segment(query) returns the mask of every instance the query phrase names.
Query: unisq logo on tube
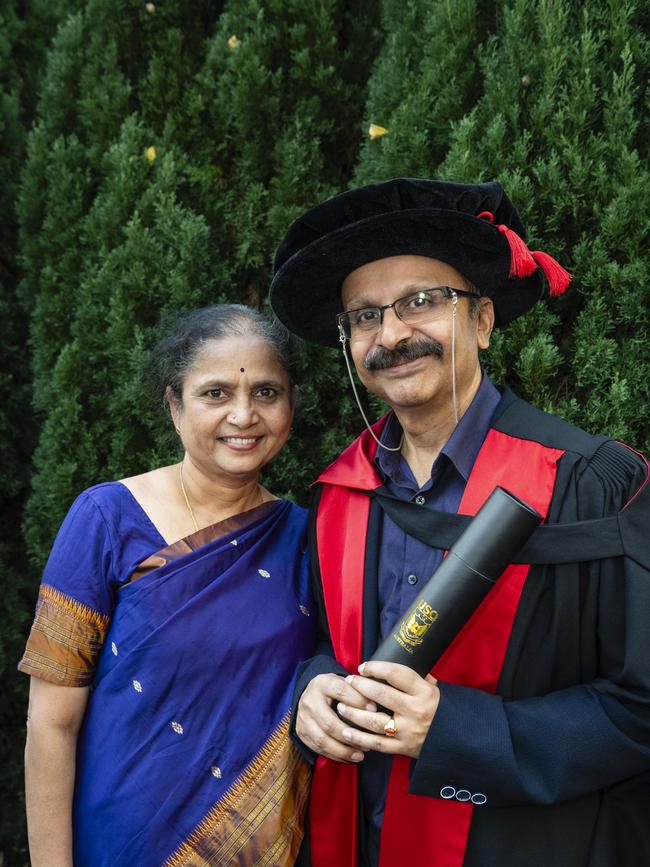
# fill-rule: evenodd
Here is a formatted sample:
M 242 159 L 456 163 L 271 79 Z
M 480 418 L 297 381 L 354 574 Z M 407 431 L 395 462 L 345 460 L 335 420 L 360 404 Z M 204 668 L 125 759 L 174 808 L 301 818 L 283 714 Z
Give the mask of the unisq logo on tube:
M 418 604 L 415 610 L 407 620 L 401 622 L 399 633 L 394 635 L 395 638 L 404 649 L 411 653 L 413 652 L 413 648 L 417 647 L 423 643 L 423 637 L 432 624 L 438 619 L 439 613 L 422 598 Z

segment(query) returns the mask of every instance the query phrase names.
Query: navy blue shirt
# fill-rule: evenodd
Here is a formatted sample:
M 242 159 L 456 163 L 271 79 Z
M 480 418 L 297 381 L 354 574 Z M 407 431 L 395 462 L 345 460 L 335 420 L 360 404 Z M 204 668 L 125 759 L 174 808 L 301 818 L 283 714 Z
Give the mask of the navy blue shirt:
M 470 472 L 489 429 L 492 416 L 502 396 L 484 372 L 476 395 L 432 466 L 430 478 L 420 488 L 401 453 L 378 448 L 375 463 L 388 491 L 402 500 L 415 502 L 425 508 L 451 512 L 457 512 Z M 413 603 L 423 584 L 427 582 L 442 560 L 443 550 L 431 548 L 406 534 L 387 515 L 383 513 L 379 559 L 378 582 L 381 640 L 385 637 L 405 610 Z M 363 861 L 371 865 L 378 865 L 379 839 L 390 767 L 389 761 L 383 754 L 368 752 L 361 766 L 362 803 L 368 835 L 364 835 L 369 850 L 362 853 Z M 384 428 L 381 441 L 388 446 L 398 446 L 403 430 L 393 414 Z

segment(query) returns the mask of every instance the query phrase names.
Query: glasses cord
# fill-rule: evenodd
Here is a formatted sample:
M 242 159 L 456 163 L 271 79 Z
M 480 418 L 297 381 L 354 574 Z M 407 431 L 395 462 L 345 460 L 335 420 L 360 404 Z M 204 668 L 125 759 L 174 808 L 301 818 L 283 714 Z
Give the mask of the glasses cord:
M 403 442 L 403 432 L 397 447 L 390 447 L 381 442 L 374 432 L 369 422 L 363 409 L 358 395 L 349 360 L 346 346 L 347 340 L 341 330 L 339 340 L 342 345 L 343 355 L 357 405 L 362 416 L 366 426 L 372 437 L 378 445 L 388 451 L 396 452 L 401 450 Z
M 454 292 L 452 295 L 452 338 L 451 343 L 452 385 L 452 404 L 454 423 L 456 426 L 458 423 L 457 399 L 456 394 L 456 370 L 455 355 L 456 321 L 456 312 L 458 297 Z

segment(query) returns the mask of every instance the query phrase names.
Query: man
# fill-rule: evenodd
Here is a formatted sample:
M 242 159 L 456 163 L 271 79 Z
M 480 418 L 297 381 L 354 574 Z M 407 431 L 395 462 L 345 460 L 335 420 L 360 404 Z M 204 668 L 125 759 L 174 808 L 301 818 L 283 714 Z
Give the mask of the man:
M 649 494 L 647 463 L 627 447 L 584 432 L 529 406 L 506 389 L 497 390 L 480 368 L 479 351 L 488 347 L 492 330 L 529 310 L 542 294 L 545 278 L 551 294 L 562 294 L 570 278 L 548 254 L 528 250 L 519 216 L 498 183 L 468 185 L 398 178 L 345 193 L 307 212 L 292 225 L 278 253 L 270 300 L 278 317 L 302 338 L 349 351 L 361 383 L 391 406 L 391 413 L 359 437 L 317 480 L 312 513 L 313 568 L 321 631 L 320 653 L 300 671 L 295 696 L 295 732 L 306 753 L 316 760 L 304 861 L 319 867 L 429 865 L 433 867 L 607 867 L 650 864 L 650 551 L 646 541 Z M 455 513 L 474 514 L 498 484 L 541 511 L 547 523 L 524 549 L 525 561 L 511 564 L 426 678 L 393 663 L 366 661 L 412 603 L 460 531 Z

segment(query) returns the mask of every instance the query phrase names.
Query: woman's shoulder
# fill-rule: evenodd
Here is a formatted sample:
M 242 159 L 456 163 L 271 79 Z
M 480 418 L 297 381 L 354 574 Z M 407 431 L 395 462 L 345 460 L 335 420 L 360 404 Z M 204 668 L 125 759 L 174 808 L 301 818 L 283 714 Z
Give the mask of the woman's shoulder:
M 128 487 L 120 481 L 110 481 L 96 484 L 82 491 L 74 501 L 57 535 L 57 541 L 67 549 L 72 545 L 81 545 L 93 552 L 95 559 L 110 558 L 117 583 L 121 583 L 125 578 L 142 559 L 165 546 L 165 540 Z
M 97 483 L 85 489 L 75 497 L 68 512 L 67 519 L 72 519 L 77 522 L 84 521 L 91 523 L 106 521 L 116 509 L 121 508 L 130 495 L 127 489 L 117 481 Z
M 284 498 L 279 498 L 282 502 L 286 503 L 292 512 L 296 517 L 301 517 L 306 519 L 308 515 L 308 510 L 305 508 L 297 504 L 291 500 Z
M 299 529 L 301 533 L 306 533 L 309 516 L 308 510 L 302 507 L 291 500 L 284 498 L 279 498 L 276 502 L 281 503 L 287 517 L 291 522 L 293 526 Z
M 262 488 L 264 497 L 262 505 L 258 508 L 269 510 L 279 516 L 281 515 L 283 520 L 288 522 L 292 527 L 297 528 L 302 532 L 306 531 L 309 515 L 308 510 L 300 506 L 290 499 L 284 496 L 277 496 L 269 492 L 266 488 Z
M 120 540 L 132 537 L 134 533 L 138 537 L 144 535 L 147 543 L 151 541 L 158 543 L 163 541 L 130 486 L 124 480 L 98 483 L 84 490 L 73 503 L 69 513 L 69 518 L 74 518 L 76 524 L 82 523 L 103 525 L 113 544 Z
M 105 521 L 111 524 L 118 522 L 127 515 L 139 518 L 142 510 L 130 487 L 122 481 L 109 481 L 96 484 L 82 491 L 73 504 L 72 509 L 85 507 L 86 511 L 94 511 Z
M 148 511 L 147 504 L 156 503 L 162 498 L 171 498 L 175 492 L 175 487 L 178 483 L 178 465 L 170 465 L 158 468 L 136 475 L 120 479 L 119 484 L 126 488 L 135 499 Z
M 302 513 L 307 514 L 307 510 L 297 504 L 291 499 L 289 497 L 274 493 L 263 485 L 260 485 L 259 488 L 262 495 L 262 502 L 275 502 L 282 505 L 296 515 L 298 515 Z
M 127 487 L 120 481 L 108 481 L 95 484 L 87 488 L 78 495 L 77 500 L 81 502 L 88 501 L 92 503 L 101 509 L 109 508 L 116 504 L 120 504 L 132 497 Z

